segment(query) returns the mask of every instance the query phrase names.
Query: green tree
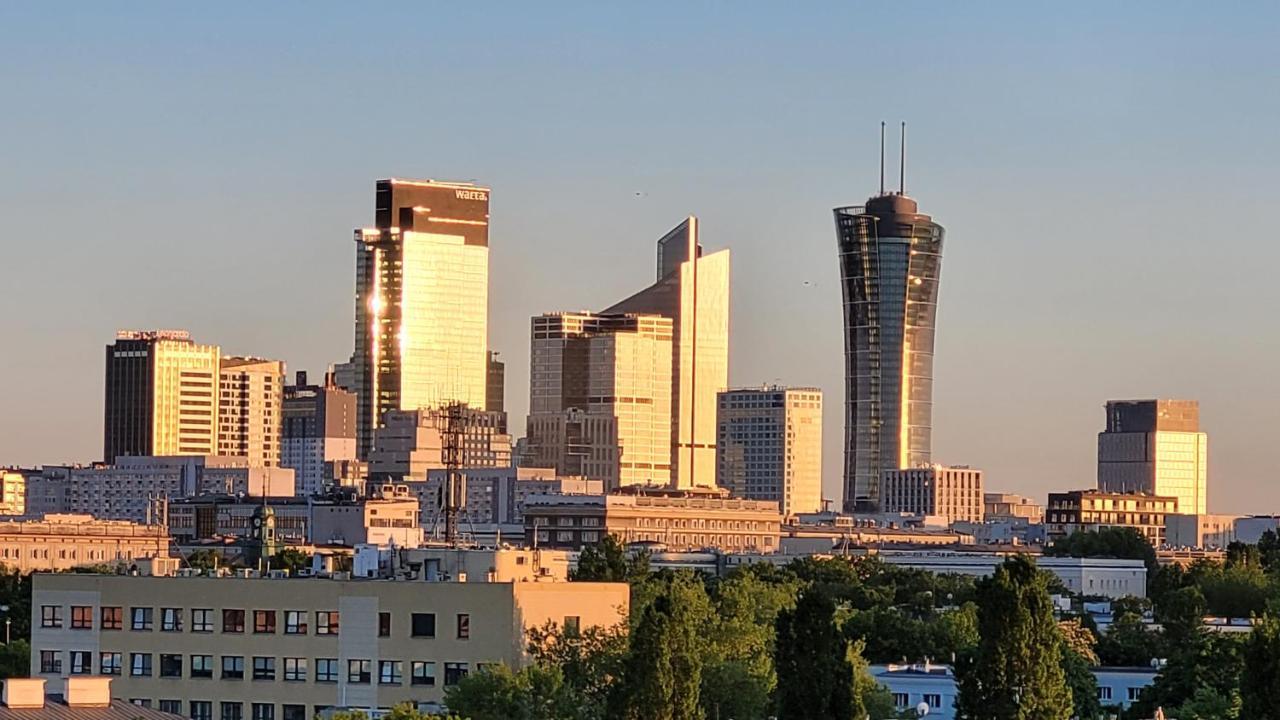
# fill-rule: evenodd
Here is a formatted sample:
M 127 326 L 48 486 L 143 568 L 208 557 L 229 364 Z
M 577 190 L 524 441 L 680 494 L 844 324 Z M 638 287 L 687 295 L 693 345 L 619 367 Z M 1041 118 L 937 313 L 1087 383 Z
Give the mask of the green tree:
M 30 645 L 26 639 L 13 639 L 9 644 L 0 645 L 0 679 L 11 678 L 24 678 L 30 676 Z
M 7 611 L 0 612 L 0 623 L 6 620 L 10 622 L 9 632 L 12 639 L 30 638 L 32 582 L 30 574 L 25 574 L 0 566 L 0 604 L 8 607 Z
M 618 537 L 614 535 L 608 535 L 596 545 L 585 546 L 579 555 L 577 567 L 570 572 L 570 579 L 577 581 L 614 582 L 638 582 L 644 580 L 649 574 L 649 558 L 647 553 L 641 552 L 629 554 Z
M 446 689 L 444 701 L 450 711 L 470 720 L 586 720 L 593 717 L 578 701 L 576 694 L 564 681 L 562 673 L 556 668 L 549 668 L 534 664 L 515 672 L 503 665 L 489 667 L 463 678 L 457 685 Z
M 1053 543 L 1045 551 L 1046 555 L 1064 557 L 1105 557 L 1143 560 L 1149 572 L 1154 572 L 1158 567 L 1155 551 L 1149 540 L 1133 527 L 1104 527 L 1094 531 L 1077 531 L 1066 537 Z
M 1163 644 L 1159 634 L 1149 629 L 1146 622 L 1141 616 L 1129 612 L 1113 617 L 1113 621 L 1097 642 L 1096 649 L 1100 662 L 1105 665 L 1120 666 L 1148 666 L 1152 660 L 1162 656 Z
M 270 566 L 274 569 L 283 569 L 288 571 L 291 576 L 297 576 L 300 571 L 311 567 L 312 561 L 312 556 L 294 548 L 285 548 L 276 553 L 270 560 Z
M 1280 720 L 1280 622 L 1274 616 L 1266 616 L 1256 624 L 1243 650 L 1244 665 L 1248 670 L 1241 679 L 1240 687 L 1241 705 L 1241 716 L 1253 720 Z
M 590 627 L 580 631 L 566 630 L 561 626 L 553 623 L 529 631 L 528 651 L 535 664 L 559 669 L 567 686 L 576 694 L 584 717 L 605 718 L 611 694 L 619 691 L 628 648 L 627 627 L 623 618 L 618 624 L 610 628 Z
M 220 566 L 225 565 L 221 557 L 216 551 L 208 549 L 198 549 L 186 556 L 186 562 L 189 568 L 203 571 L 214 570 Z
M 775 661 L 778 683 L 776 696 L 778 717 L 782 720 L 846 720 L 852 716 L 854 705 L 852 681 L 853 671 L 848 655 L 847 642 L 835 626 L 835 604 L 830 594 L 819 586 L 812 586 L 801 594 L 794 610 L 786 610 L 778 614 Z
M 1062 638 L 1054 618 L 1045 580 L 1030 558 L 1020 555 L 1007 560 L 997 568 L 995 574 L 978 582 L 979 631 L 980 641 L 974 651 L 962 657 L 956 667 L 959 683 L 957 703 L 958 716 L 970 720 L 1067 720 L 1072 714 L 1072 699 L 1062 664 Z
M 701 720 L 704 716 L 700 700 L 705 642 L 700 634 L 710 621 L 710 605 L 701 581 L 687 573 L 671 573 L 656 579 L 648 584 L 661 586 L 660 590 L 645 606 L 632 634 L 630 650 L 623 665 L 622 682 L 612 695 L 611 717 L 622 717 L 631 720 Z

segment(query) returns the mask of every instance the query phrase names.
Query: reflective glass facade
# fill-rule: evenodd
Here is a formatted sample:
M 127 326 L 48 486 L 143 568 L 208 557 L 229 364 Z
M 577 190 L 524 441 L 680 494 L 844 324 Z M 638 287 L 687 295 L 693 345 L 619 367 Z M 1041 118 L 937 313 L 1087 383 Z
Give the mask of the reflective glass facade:
M 882 471 L 928 465 L 931 458 L 931 418 L 934 335 L 944 229 L 927 215 L 919 214 L 916 202 L 905 196 L 891 194 L 873 198 L 864 206 L 835 208 L 842 285 L 846 366 L 844 504 L 848 510 L 876 505 Z
M 1179 514 L 1203 514 L 1207 512 L 1207 434 L 1199 432 L 1198 402 L 1185 400 L 1152 400 L 1109 401 L 1106 406 L 1106 429 L 1098 436 L 1098 486 L 1100 490 L 1119 493 L 1144 493 L 1177 498 Z

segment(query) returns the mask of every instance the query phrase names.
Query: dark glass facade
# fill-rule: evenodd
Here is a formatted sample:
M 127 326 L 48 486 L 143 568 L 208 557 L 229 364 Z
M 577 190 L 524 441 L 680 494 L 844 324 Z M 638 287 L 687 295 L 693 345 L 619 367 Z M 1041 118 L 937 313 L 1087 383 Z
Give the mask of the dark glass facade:
M 844 475 L 846 510 L 877 508 L 881 471 L 929 464 L 931 457 L 931 425 L 934 336 L 944 228 L 919 212 L 915 201 L 901 194 L 887 194 L 870 199 L 866 205 L 834 209 L 842 283 L 846 372 Z

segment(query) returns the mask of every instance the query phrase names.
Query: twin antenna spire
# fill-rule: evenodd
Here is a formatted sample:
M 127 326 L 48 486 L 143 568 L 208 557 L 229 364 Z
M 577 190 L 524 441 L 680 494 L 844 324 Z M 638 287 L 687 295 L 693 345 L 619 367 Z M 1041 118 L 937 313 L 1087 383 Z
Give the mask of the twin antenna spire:
M 905 195 L 905 121 L 901 122 L 900 139 L 900 187 L 898 193 L 900 195 Z M 882 120 L 881 125 L 880 150 L 880 195 L 885 195 L 885 135 L 886 123 Z

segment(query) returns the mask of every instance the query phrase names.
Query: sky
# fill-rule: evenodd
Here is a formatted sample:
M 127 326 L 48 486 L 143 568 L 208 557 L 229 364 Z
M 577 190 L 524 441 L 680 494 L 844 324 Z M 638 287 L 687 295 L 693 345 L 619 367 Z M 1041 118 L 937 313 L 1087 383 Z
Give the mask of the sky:
M 490 344 L 507 361 L 507 406 L 518 429 L 527 408 L 529 316 L 547 311 L 602 308 L 652 282 L 655 239 L 690 213 L 699 215 L 705 248 L 733 248 L 730 383 L 816 385 L 825 390 L 824 495 L 840 498 L 843 384 L 842 318 L 832 207 L 861 203 L 877 190 L 879 122 L 908 122 L 907 190 L 946 230 L 936 345 L 933 460 L 984 468 L 986 488 L 1030 494 L 1092 486 L 1105 400 L 1159 396 L 1198 399 L 1208 440 L 1211 512 L 1280 513 L 1277 465 L 1280 257 L 1273 211 L 1280 188 L 1280 7 L 1264 3 L 901 3 L 355 3 L 178 4 L 0 3 L 0 269 L 0 465 L 92 461 L 102 452 L 103 350 L 118 328 L 183 328 L 230 353 L 274 357 L 315 373 L 350 356 L 353 335 L 354 251 L 351 230 L 372 223 L 374 180 L 388 176 L 476 181 L 491 187 Z

